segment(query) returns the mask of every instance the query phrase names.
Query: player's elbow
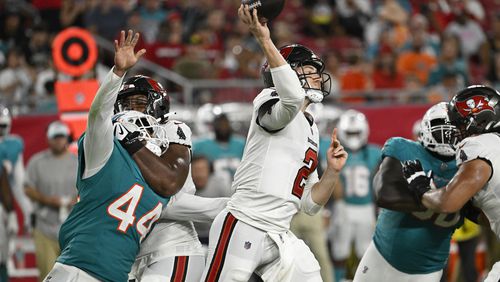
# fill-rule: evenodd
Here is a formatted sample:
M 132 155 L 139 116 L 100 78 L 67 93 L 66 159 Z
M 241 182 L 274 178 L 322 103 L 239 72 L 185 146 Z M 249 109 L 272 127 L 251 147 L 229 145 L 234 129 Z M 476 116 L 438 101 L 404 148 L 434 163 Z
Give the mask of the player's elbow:
M 180 185 L 174 182 L 162 181 L 158 183 L 158 185 L 153 186 L 155 189 L 156 193 L 163 197 L 169 197 L 175 195 L 182 187 L 182 185 Z

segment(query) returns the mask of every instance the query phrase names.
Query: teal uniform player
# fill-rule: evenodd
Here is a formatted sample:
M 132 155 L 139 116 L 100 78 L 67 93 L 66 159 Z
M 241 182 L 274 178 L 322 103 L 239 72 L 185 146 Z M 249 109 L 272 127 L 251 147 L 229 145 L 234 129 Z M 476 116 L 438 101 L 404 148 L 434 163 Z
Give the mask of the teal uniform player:
M 382 150 L 382 160 L 373 182 L 377 205 L 381 208 L 372 242 L 361 259 L 355 274 L 354 281 L 359 282 L 371 281 L 404 282 L 434 282 L 440 280 L 448 257 L 452 232 L 463 222 L 461 214 L 438 214 L 423 208 L 414 195 L 408 191 L 408 183 L 403 174 L 402 161 L 419 159 L 426 173 L 433 172 L 433 181 L 437 187 L 442 187 L 450 181 L 457 170 L 455 159 L 455 152 L 457 143 L 456 128 L 450 124 L 447 112 L 446 102 L 433 105 L 423 116 L 421 124 L 421 131 L 418 137 L 418 142 L 398 137 L 389 139 Z
M 221 171 L 225 171 L 233 177 L 239 165 L 242 158 L 245 146 L 245 139 L 232 133 L 231 126 L 228 117 L 224 114 L 215 117 L 214 122 L 214 138 L 204 138 L 193 141 L 193 154 L 196 156 L 205 156 L 209 161 L 213 163 L 213 167 L 216 172 Z
M 10 232 L 8 226 L 12 226 L 12 223 L 17 223 L 16 215 L 12 216 L 13 211 L 13 204 L 11 191 L 10 187 L 0 187 L 0 222 L 1 220 L 0 229 L 0 282 L 5 282 L 9 281 L 8 277 L 7 268 L 8 259 L 9 259 L 8 252 Z M 0 147 L 0 165 L 7 159 L 7 155 L 5 149 Z M 3 165 L 0 168 L 0 178 L 7 176 L 3 175 L 5 171 Z M 4 222 L 3 218 L 7 218 L 7 221 Z M 15 222 L 9 222 L 14 220 Z
M 350 154 L 341 173 L 341 178 L 344 188 L 343 198 L 347 205 L 367 205 L 373 203 L 372 180 L 374 172 L 380 161 L 381 154 L 380 147 L 369 144 L 357 151 L 353 152 L 348 149 L 345 150 Z
M 430 211 L 406 213 L 386 209 L 382 209 L 378 219 L 373 241 L 380 254 L 395 268 L 402 272 L 410 274 L 422 274 L 435 272 L 444 268 L 449 254 L 451 236 L 462 220 L 458 213 L 449 215 L 445 214 L 437 214 Z M 426 173 L 432 169 L 434 182 L 437 187 L 444 187 L 451 179 L 458 170 L 454 159 L 444 162 L 436 158 L 419 143 L 401 138 L 392 138 L 387 141 L 383 149 L 383 156 L 391 157 L 401 161 L 419 159 Z
M 207 138 L 197 140 L 193 142 L 193 155 L 202 155 L 208 158 L 213 164 L 216 171 L 224 170 L 228 172 L 232 176 L 233 176 L 241 160 L 245 145 L 245 140 L 239 137 L 233 136 L 227 142 L 222 144 L 213 139 Z
M 134 161 L 115 138 L 114 147 L 111 156 L 103 168 L 96 174 L 88 178 L 82 179 L 82 173 L 85 163 L 83 159 L 83 137 L 79 142 L 79 169 L 77 184 L 80 199 L 61 228 L 59 239 L 62 252 L 57 261 L 66 265 L 75 266 L 82 270 L 103 281 L 127 281 L 128 274 L 139 250 L 140 241 L 146 236 L 153 220 L 157 220 L 163 207 L 167 203 L 167 199 L 159 196 L 148 186 Z

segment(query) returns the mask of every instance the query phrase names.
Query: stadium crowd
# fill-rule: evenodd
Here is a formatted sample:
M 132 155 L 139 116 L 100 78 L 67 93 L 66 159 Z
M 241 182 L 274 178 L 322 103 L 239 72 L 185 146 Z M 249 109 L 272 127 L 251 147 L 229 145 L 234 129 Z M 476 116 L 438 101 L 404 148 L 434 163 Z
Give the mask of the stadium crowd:
M 283 12 L 271 25 L 273 39 L 277 47 L 296 42 L 307 45 L 324 59 L 327 71 L 332 77 L 331 97 L 347 106 L 384 100 L 384 93 L 389 93 L 392 101 L 434 104 L 441 101 L 448 101 L 459 90 L 470 84 L 486 84 L 498 88 L 500 84 L 500 2 L 492 0 L 428 0 L 288 0 Z M 116 38 L 122 29 L 134 29 L 143 34 L 137 48 L 147 48 L 146 59 L 191 79 L 261 79 L 261 68 L 264 58 L 255 39 L 236 15 L 240 1 L 226 0 L 2 0 L 0 6 L 0 103 L 7 106 L 13 116 L 34 113 L 56 113 L 54 81 L 69 78 L 57 72 L 52 61 L 51 44 L 57 33 L 67 27 L 74 26 L 85 28 L 101 38 Z M 227 115 L 212 110 L 208 132 L 193 132 L 198 138 L 193 140 L 193 179 L 198 195 L 213 197 L 226 197 L 231 195 L 230 184 L 243 153 L 245 139 L 235 134 Z M 335 251 L 328 252 L 325 263 L 315 254 L 321 265 L 333 265 L 332 273 L 322 273 L 324 281 L 340 281 L 353 276 L 364 249 L 351 251 L 351 241 L 344 247 L 346 254 L 335 260 Z M 466 256 L 478 257 L 476 279 L 488 269 L 487 257 L 484 253 L 484 242 L 491 239 L 491 233 L 480 234 L 480 228 L 468 222 L 466 228 L 458 232 L 457 241 L 476 240 Z M 327 238 L 330 245 L 338 234 L 333 228 L 341 228 L 347 222 L 330 220 L 330 216 L 338 212 L 338 203 L 343 196 L 337 194 L 318 219 L 323 220 L 319 248 L 336 248 L 321 241 Z M 55 201 L 57 195 L 51 192 L 54 202 L 44 204 L 65 209 L 73 204 L 73 195 L 68 199 L 68 192 L 58 186 L 57 192 L 65 196 Z M 99 68 L 110 68 L 114 58 L 103 51 L 95 71 L 85 76 L 100 78 Z M 452 250 L 447 281 L 456 281 L 456 250 Z M 207 242 L 208 226 L 196 225 L 202 244 Z M 149 73 L 163 82 L 168 91 L 179 92 L 179 87 Z M 492 260 L 498 257 L 497 244 L 492 243 L 489 255 Z M 24 183 L 29 186 L 37 186 L 32 176 Z M 48 140 L 60 135 L 67 137 L 69 133 L 53 135 L 47 131 Z M 305 228 L 295 220 L 295 231 Z M 56 213 L 49 216 L 58 219 L 64 217 Z M 314 234 L 306 243 L 314 245 Z M 464 282 L 472 276 L 459 275 Z M 40 237 L 40 230 L 35 229 L 34 235 Z M 398 93 L 412 93 L 398 98 Z M 50 266 L 44 266 L 44 272 L 50 271 Z M 365 147 L 368 136 L 362 138 Z M 28 175 L 35 173 L 32 167 Z
M 319 0 L 311 1 L 289 0 L 281 14 L 272 24 L 273 36 L 277 46 L 293 43 L 305 43 L 324 58 L 334 83 L 332 94 L 339 95 L 348 102 L 372 101 L 388 90 L 396 97 L 398 92 L 416 93 L 414 101 L 436 102 L 450 97 L 450 93 L 470 83 L 498 84 L 500 80 L 499 72 L 500 4 L 491 0 L 436 0 L 426 1 L 404 0 Z M 114 38 L 122 28 L 132 28 L 144 34 L 139 45 L 148 49 L 146 58 L 168 69 L 172 69 L 187 78 L 248 78 L 259 79 L 263 57 L 256 43 L 234 12 L 240 2 L 207 0 L 198 1 L 158 0 L 131 1 L 115 0 L 51 0 L 15 1 L 3 0 L 0 5 L 0 87 L 3 99 L 13 110 L 14 114 L 22 113 L 55 111 L 55 105 L 51 99 L 54 93 L 53 81 L 57 75 L 51 62 L 51 42 L 58 31 L 71 26 L 83 27 L 103 38 Z M 100 61 L 109 68 L 112 62 L 104 51 Z M 176 90 L 172 84 L 168 90 Z

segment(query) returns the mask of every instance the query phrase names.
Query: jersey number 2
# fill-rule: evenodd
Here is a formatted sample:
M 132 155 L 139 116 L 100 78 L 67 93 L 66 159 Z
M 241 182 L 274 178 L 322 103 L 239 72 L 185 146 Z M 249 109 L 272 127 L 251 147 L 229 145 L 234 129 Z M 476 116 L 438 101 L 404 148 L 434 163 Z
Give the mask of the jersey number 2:
M 125 234 L 129 227 L 134 224 L 136 218 L 135 211 L 140 200 L 144 188 L 138 184 L 134 184 L 126 193 L 109 205 L 107 210 L 109 214 L 120 222 L 117 229 Z M 158 205 L 143 215 L 136 223 L 136 229 L 141 236 L 141 240 L 148 233 L 154 222 L 155 222 L 159 219 L 162 209 L 162 204 L 158 202 Z
M 292 191 L 292 194 L 301 199 L 303 193 L 304 185 L 305 187 L 305 182 L 310 174 L 316 169 L 318 163 L 318 159 L 317 152 L 310 147 L 305 153 L 305 157 L 303 161 L 306 164 L 299 169 L 295 179 Z

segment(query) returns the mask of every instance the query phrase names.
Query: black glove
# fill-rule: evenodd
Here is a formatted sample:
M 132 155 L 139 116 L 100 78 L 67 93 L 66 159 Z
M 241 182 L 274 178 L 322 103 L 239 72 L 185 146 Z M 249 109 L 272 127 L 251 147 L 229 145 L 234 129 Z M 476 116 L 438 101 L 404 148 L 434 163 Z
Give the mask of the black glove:
M 419 160 L 410 160 L 408 161 L 403 161 L 402 166 L 403 174 L 406 179 L 408 183 L 408 187 L 415 197 L 419 205 L 421 205 L 422 196 L 426 192 L 431 189 L 431 185 L 432 177 L 426 175 Z
M 140 133 L 139 131 L 130 132 L 123 124 L 119 122 L 114 122 L 114 135 L 118 140 L 124 149 L 126 149 L 130 156 L 134 155 L 140 149 L 145 146 L 144 142 L 139 139 Z

